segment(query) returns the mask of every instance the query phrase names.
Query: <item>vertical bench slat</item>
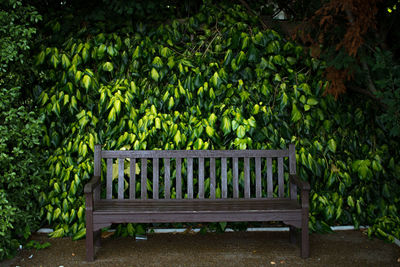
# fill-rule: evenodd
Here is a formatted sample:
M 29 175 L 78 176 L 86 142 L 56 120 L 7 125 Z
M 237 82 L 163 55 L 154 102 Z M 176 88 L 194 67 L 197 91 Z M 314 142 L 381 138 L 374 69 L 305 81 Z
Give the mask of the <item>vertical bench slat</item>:
M 215 158 L 210 158 L 210 197 L 211 199 L 215 199 L 216 180 L 215 165 Z
M 170 197 L 170 159 L 168 158 L 164 158 L 164 197 L 165 199 L 169 199 Z
M 227 158 L 221 158 L 221 180 L 222 186 L 221 184 L 222 190 L 222 198 L 227 198 Z
M 204 198 L 204 158 L 199 158 L 199 177 L 198 181 L 199 185 L 199 198 L 202 199 Z
M 94 150 L 94 176 L 101 176 L 101 145 L 95 145 Z M 94 198 L 95 200 L 99 200 L 100 199 L 100 195 L 101 187 L 99 190 L 95 190 L 94 193 Z
M 181 170 L 181 158 L 176 158 L 176 199 L 181 199 L 182 197 L 182 187 Z
M 118 161 L 118 199 L 124 199 L 124 160 L 123 158 L 119 158 Z
M 142 158 L 141 161 L 141 199 L 147 199 L 147 158 Z
M 262 193 L 261 186 L 261 158 L 257 157 L 255 158 L 255 162 L 256 180 L 256 196 L 257 198 L 261 198 L 262 196 L 261 191 Z
M 292 174 L 296 174 L 296 161 L 295 146 L 294 144 L 290 144 L 289 147 L 289 173 Z M 293 200 L 297 200 L 297 186 L 294 184 L 290 184 L 290 198 Z
M 238 158 L 233 158 L 233 191 L 233 196 L 234 198 L 238 198 L 239 196 L 238 172 Z
M 193 158 L 187 158 L 187 191 L 188 197 L 189 199 L 193 199 Z
M 245 188 L 244 197 L 246 198 L 250 198 L 250 162 L 249 158 L 245 157 L 244 160 L 244 182 Z
M 273 197 L 273 188 L 272 173 L 272 158 L 267 158 L 267 197 Z
M 107 161 L 107 173 L 106 190 L 106 198 L 108 199 L 112 199 L 112 185 L 113 167 L 113 160 L 112 158 L 108 158 Z
M 279 189 L 278 187 L 279 197 L 284 197 L 284 175 L 283 162 L 283 158 L 279 157 L 281 158 L 278 158 L 278 183 Z
M 159 159 L 157 158 L 153 158 L 153 199 L 157 199 L 159 198 L 158 194 L 159 196 Z
M 130 199 L 135 199 L 136 191 L 136 159 L 134 158 L 130 158 L 130 186 L 129 184 L 130 192 L 129 190 Z

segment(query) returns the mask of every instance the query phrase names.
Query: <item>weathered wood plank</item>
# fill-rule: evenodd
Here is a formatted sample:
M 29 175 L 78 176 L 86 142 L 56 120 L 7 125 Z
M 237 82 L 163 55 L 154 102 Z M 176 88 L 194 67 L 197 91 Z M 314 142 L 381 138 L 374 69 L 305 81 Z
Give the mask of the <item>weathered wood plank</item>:
M 129 194 L 129 198 L 131 199 L 135 199 L 136 191 L 136 159 L 132 158 L 130 160 L 130 177 Z
M 284 173 L 283 158 L 278 158 L 278 191 L 279 197 L 284 197 Z
M 181 173 L 182 169 L 181 164 L 181 158 L 176 158 L 176 197 L 177 199 L 181 199 L 182 197 L 182 182 Z
M 215 162 L 215 158 L 210 158 L 210 197 L 211 199 L 215 199 L 216 181 L 216 173 Z
M 244 160 L 244 187 L 245 185 L 244 192 L 244 197 L 246 198 L 250 198 L 250 162 L 249 158 L 245 157 Z
M 118 161 L 118 199 L 124 199 L 124 159 L 119 158 Z
M 227 198 L 227 194 L 228 190 L 227 189 L 227 158 L 221 158 L 221 180 L 222 194 L 222 198 Z
M 94 158 L 94 176 L 101 176 L 101 145 L 95 145 Z
M 267 197 L 273 197 L 273 181 L 272 162 L 272 158 L 267 158 Z
M 257 157 L 255 159 L 255 163 L 256 181 L 256 196 L 257 198 L 261 198 L 262 194 L 261 195 L 262 190 L 261 181 L 261 158 Z
M 106 198 L 108 199 L 112 199 L 112 186 L 113 168 L 113 160 L 112 158 L 108 158 L 107 161 L 107 172 L 106 189 Z
M 165 199 L 169 199 L 170 197 L 170 159 L 168 158 L 164 158 L 164 197 Z
M 296 161 L 295 146 L 294 144 L 290 144 L 289 147 L 289 156 L 288 154 L 289 160 L 289 173 L 292 174 L 296 174 Z M 279 157 L 283 157 L 285 156 L 281 156 Z
M 94 150 L 94 176 L 98 176 L 101 177 L 101 145 L 95 145 Z M 98 188 L 100 189 L 94 191 L 94 198 L 95 200 L 99 200 L 100 198 L 100 194 L 101 188 Z
M 180 158 L 218 158 L 227 157 L 225 158 L 234 157 L 289 157 L 289 150 L 128 150 L 124 151 L 120 150 L 116 151 L 108 150 L 102 150 L 101 153 L 102 158 Z
M 238 158 L 236 157 L 234 157 L 232 161 L 233 169 L 233 197 L 235 198 L 239 198 L 239 192 L 238 175 Z
M 199 186 L 199 198 L 202 199 L 204 198 L 204 158 L 199 158 L 199 176 L 198 180 Z
M 187 158 L 187 191 L 188 199 L 193 199 L 193 158 Z
M 296 161 L 295 146 L 294 144 L 290 144 L 289 147 L 289 173 L 292 174 L 296 174 Z M 294 184 L 290 184 L 290 198 L 293 200 L 297 200 L 297 186 Z
M 158 194 L 159 196 L 159 158 L 154 158 L 153 161 L 153 199 L 157 199 L 159 198 Z
M 141 161 L 141 199 L 147 199 L 147 158 L 142 158 Z

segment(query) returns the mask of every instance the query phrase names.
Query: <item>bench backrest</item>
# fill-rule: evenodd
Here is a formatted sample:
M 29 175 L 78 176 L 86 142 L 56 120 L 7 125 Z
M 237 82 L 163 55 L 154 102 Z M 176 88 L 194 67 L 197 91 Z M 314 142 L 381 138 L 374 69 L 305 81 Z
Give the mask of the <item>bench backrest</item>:
M 101 145 L 95 145 L 94 166 L 94 175 L 100 176 L 102 172 L 101 160 L 106 160 L 106 168 L 103 169 L 106 174 L 106 186 L 105 199 L 156 199 L 163 198 L 167 199 L 174 198 L 178 199 L 209 198 L 260 198 L 265 197 L 270 198 L 275 196 L 281 198 L 289 196 L 289 185 L 284 182 L 288 180 L 287 170 L 291 175 L 296 173 L 295 145 L 291 144 L 287 150 L 154 150 L 140 151 L 136 150 L 122 151 L 101 150 Z M 292 199 L 297 197 L 294 186 L 290 193 Z M 140 194 L 135 193 L 140 190 Z

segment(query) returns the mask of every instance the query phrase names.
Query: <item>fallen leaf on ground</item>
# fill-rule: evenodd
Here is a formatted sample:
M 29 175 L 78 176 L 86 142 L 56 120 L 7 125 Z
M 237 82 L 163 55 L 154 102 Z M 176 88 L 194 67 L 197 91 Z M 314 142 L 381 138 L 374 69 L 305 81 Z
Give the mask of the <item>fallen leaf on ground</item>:
M 72 253 L 72 256 L 75 256 L 75 253 Z
M 270 264 L 275 265 L 276 263 L 277 262 L 271 261 Z
M 101 235 L 102 238 L 107 238 L 111 237 L 114 233 L 115 232 L 102 232 Z

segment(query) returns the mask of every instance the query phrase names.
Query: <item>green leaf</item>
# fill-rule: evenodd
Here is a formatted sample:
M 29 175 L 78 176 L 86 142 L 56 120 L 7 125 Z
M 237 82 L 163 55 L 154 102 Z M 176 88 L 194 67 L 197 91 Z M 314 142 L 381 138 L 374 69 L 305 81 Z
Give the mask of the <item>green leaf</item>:
M 153 60 L 152 64 L 154 67 L 159 69 L 163 67 L 163 63 L 160 57 L 156 56 Z
M 244 126 L 242 125 L 240 125 L 237 129 L 236 133 L 237 133 L 238 138 L 242 139 L 245 135 L 246 131 Z
M 316 105 L 318 104 L 318 100 L 317 100 L 314 98 L 310 98 L 307 100 L 307 104 L 311 106 Z
M 89 53 L 87 49 L 85 48 L 87 47 L 83 48 L 82 53 L 82 58 L 85 63 L 89 60 Z
M 113 64 L 111 62 L 107 62 L 103 64 L 103 69 L 106 71 L 111 72 L 113 69 Z
M 70 65 L 71 64 L 69 59 L 68 58 L 66 54 L 63 54 L 61 58 L 62 60 L 62 65 L 64 69 L 67 69 Z
M 82 80 L 83 84 L 85 89 L 88 90 L 90 85 L 91 85 L 91 79 L 88 75 L 84 75 L 83 79 Z
M 206 127 L 206 132 L 209 137 L 213 137 L 214 135 L 214 128 L 213 128 L 209 126 Z
M 174 106 L 174 98 L 172 96 L 169 98 L 168 109 L 171 110 Z
M 294 122 L 296 122 L 300 120 L 302 116 L 301 115 L 301 114 L 297 108 L 297 107 L 294 102 L 292 105 L 292 111 L 291 120 Z
M 59 65 L 59 60 L 57 56 L 56 55 L 52 55 L 50 59 L 51 63 L 52 63 L 54 68 L 57 68 L 58 63 Z
M 86 235 L 86 228 L 84 228 L 80 229 L 74 236 L 73 234 L 72 240 L 75 240 L 73 241 L 81 239 Z
M 222 120 L 222 129 L 224 133 L 224 135 L 226 135 L 230 133 L 231 131 L 231 123 L 228 117 L 224 116 Z
M 159 75 L 156 69 L 154 68 L 152 68 L 151 72 L 151 76 L 153 80 L 157 82 L 158 81 L 160 76 Z
M 128 223 L 127 225 L 127 229 L 128 235 L 132 237 L 135 236 L 136 231 L 135 228 L 134 228 L 132 223 Z
M 79 221 L 83 221 L 84 219 L 84 215 L 83 217 L 84 213 L 84 207 L 82 206 L 80 206 L 78 210 L 77 216 L 78 216 Z
M 60 228 L 58 229 L 48 235 L 52 238 L 59 238 L 64 236 L 64 229 L 62 228 Z
M 214 87 L 219 88 L 219 87 L 221 83 L 221 81 L 219 77 L 218 72 L 215 72 L 211 79 L 211 81 L 214 86 Z
M 119 114 L 121 110 L 121 101 L 118 99 L 117 98 L 114 102 L 114 106 L 113 104 L 116 114 L 116 115 L 120 115 Z
M 59 208 L 58 208 L 54 211 L 53 216 L 53 220 L 55 220 L 59 217 L 61 213 L 61 209 Z
M 41 51 L 38 55 L 37 57 L 36 64 L 36 65 L 40 65 L 44 62 L 45 56 L 45 51 Z
M 99 59 L 103 58 L 105 52 L 107 48 L 106 45 L 102 44 L 98 47 L 97 52 L 97 56 Z
M 114 122 L 115 120 L 116 122 L 116 115 L 114 107 L 112 108 L 111 109 L 108 116 L 108 121 L 110 124 Z
M 336 143 L 334 139 L 330 139 L 328 142 L 328 148 L 331 152 L 335 153 L 336 151 Z
M 181 131 L 178 130 L 175 135 L 174 138 L 175 144 L 178 145 L 179 145 L 179 144 L 181 141 Z
M 210 125 L 210 126 L 214 127 L 215 123 L 217 119 L 217 116 L 213 113 L 209 116 L 208 121 Z

